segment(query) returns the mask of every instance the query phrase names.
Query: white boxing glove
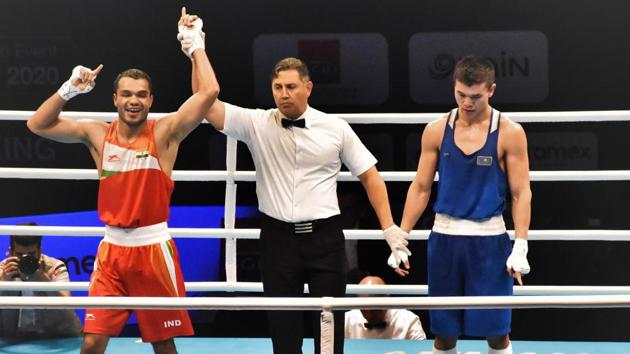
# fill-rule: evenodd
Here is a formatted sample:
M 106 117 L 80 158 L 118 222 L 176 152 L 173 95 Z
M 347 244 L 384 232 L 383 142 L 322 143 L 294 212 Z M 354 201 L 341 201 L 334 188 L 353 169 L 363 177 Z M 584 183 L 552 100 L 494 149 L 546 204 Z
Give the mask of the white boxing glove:
M 401 229 L 396 225 L 394 224 L 383 231 L 384 237 L 390 248 L 392 253 L 389 257 L 394 259 L 392 264 L 396 264 L 395 269 L 400 264 L 401 260 L 399 253 L 403 253 L 407 256 L 411 255 L 411 253 L 407 247 L 408 243 L 409 234 Z M 387 264 L 390 264 L 389 259 Z
M 515 238 L 512 252 L 506 261 L 506 265 L 508 269 L 512 269 L 514 272 L 518 272 L 524 275 L 530 273 L 530 266 L 527 259 L 528 248 L 528 244 L 526 239 L 519 238 Z
M 205 35 L 202 30 L 203 22 L 201 18 L 198 18 L 193 21 L 193 28 L 189 28 L 183 25 L 179 25 L 178 28 L 179 31 L 177 37 L 181 44 L 181 49 L 191 60 L 193 52 L 197 49 L 205 49 Z
M 71 77 L 65 82 L 62 85 L 57 91 L 60 96 L 66 101 L 67 101 L 79 94 L 89 93 L 94 87 L 96 82 L 92 81 L 84 83 L 82 73 L 91 71 L 90 69 L 79 65 L 75 67 L 72 71 Z M 73 84 L 74 81 L 77 85 Z

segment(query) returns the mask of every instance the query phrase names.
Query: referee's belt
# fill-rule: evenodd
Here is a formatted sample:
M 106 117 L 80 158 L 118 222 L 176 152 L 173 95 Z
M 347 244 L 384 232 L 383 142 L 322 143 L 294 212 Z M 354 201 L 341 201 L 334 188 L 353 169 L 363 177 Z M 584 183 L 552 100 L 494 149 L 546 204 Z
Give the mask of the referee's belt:
M 268 223 L 274 227 L 282 229 L 285 231 L 296 234 L 309 234 L 314 232 L 330 224 L 337 222 L 339 215 L 334 215 L 330 217 L 321 219 L 317 219 L 313 220 L 294 223 L 287 222 L 276 219 L 264 214 L 262 214 Z

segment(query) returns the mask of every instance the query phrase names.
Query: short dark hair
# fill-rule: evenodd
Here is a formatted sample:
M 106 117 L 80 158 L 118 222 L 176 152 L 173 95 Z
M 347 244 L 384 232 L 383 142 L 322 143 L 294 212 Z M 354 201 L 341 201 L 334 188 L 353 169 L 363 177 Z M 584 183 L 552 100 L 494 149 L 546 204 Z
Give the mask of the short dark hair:
M 289 70 L 295 70 L 299 73 L 300 79 L 305 80 L 310 80 L 310 76 L 308 68 L 306 64 L 301 60 L 297 58 L 293 57 L 289 57 L 282 59 L 275 64 L 270 78 L 272 80 L 278 77 L 278 73 L 282 71 Z
M 10 249 L 14 249 L 15 244 L 18 244 L 22 246 L 28 246 L 37 245 L 41 249 L 41 242 L 42 236 L 40 235 L 18 236 L 14 235 L 10 235 Z M 20 226 L 37 226 L 37 223 L 31 221 L 18 224 L 16 225 Z
M 453 77 L 454 81 L 458 81 L 467 86 L 471 86 L 485 83 L 489 87 L 495 83 L 495 69 L 493 63 L 488 59 L 473 55 L 468 55 L 459 60 L 456 64 Z
M 113 85 L 114 92 L 116 92 L 118 88 L 118 84 L 121 79 L 127 77 L 138 80 L 142 79 L 146 80 L 149 84 L 149 88 L 150 92 L 153 92 L 152 81 L 149 75 L 145 72 L 139 69 L 132 68 L 124 71 L 119 74 L 115 79 Z

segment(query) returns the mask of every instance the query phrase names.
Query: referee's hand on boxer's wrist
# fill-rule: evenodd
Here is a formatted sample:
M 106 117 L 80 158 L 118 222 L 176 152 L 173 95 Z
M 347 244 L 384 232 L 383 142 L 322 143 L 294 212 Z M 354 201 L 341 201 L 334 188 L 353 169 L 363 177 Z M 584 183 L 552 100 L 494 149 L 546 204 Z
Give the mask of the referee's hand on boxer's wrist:
M 195 15 L 187 14 L 185 7 L 182 7 L 182 13 L 178 25 L 178 33 L 177 38 L 180 42 L 182 52 L 192 59 L 194 51 L 198 49 L 205 50 L 205 33 L 203 33 L 203 23 L 202 19 Z
M 382 231 L 385 239 L 389 246 L 392 253 L 390 258 L 393 258 L 393 262 L 388 260 L 388 264 L 393 268 L 397 268 L 400 264 L 401 260 L 400 252 L 408 256 L 412 254 L 407 247 L 408 243 L 409 234 L 398 227 L 398 226 L 394 224 Z M 408 259 L 405 263 L 406 268 L 409 268 Z M 396 267 L 391 266 L 395 263 Z

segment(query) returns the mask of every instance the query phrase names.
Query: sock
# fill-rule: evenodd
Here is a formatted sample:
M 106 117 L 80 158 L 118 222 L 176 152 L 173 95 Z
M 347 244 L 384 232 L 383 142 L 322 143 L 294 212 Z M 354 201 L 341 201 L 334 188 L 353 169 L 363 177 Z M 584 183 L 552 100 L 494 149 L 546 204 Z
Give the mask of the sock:
M 435 346 L 434 345 L 432 352 L 432 354 L 458 354 L 457 349 L 455 346 L 454 348 L 447 350 L 440 350 L 435 348 Z
M 504 349 L 495 349 L 488 347 L 488 354 L 510 354 L 514 353 L 512 351 L 511 341 L 508 346 Z

